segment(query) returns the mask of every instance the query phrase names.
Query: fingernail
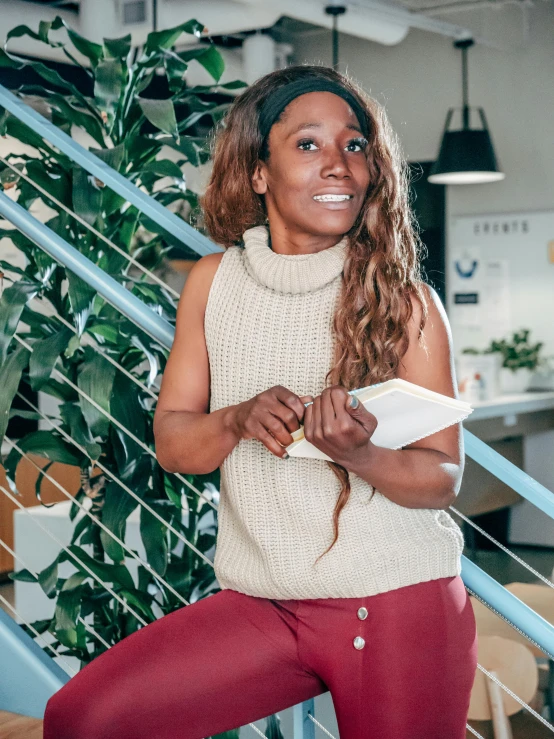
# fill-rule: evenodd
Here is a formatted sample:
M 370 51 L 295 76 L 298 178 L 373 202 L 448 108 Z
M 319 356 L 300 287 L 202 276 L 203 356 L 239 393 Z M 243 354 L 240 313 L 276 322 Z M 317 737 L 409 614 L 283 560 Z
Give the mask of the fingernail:
M 282 459 L 287 459 L 291 456 L 289 454 L 285 452 L 285 453 L 282 457 Z
M 354 409 L 358 407 L 359 401 L 357 397 L 353 396 L 352 395 L 349 401 L 349 407 L 353 408 Z

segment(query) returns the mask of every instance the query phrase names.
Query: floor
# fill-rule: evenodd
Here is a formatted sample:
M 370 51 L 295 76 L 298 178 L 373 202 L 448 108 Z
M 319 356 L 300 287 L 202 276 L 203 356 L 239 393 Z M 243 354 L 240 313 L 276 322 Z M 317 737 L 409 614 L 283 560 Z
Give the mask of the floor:
M 538 578 L 501 550 L 491 550 L 480 548 L 472 550 L 466 547 L 465 555 L 502 584 L 514 582 L 536 582 Z M 34 719 L 28 719 L 0 711 L 0 739 L 39 739 L 41 735 L 41 722 Z M 529 564 L 542 575 L 551 579 L 554 567 L 554 548 L 511 546 L 512 551 Z M 510 718 L 514 739 L 551 739 L 552 733 L 526 711 L 522 710 Z M 13 605 L 14 601 L 14 582 L 5 579 L 0 585 L 0 594 Z M 490 722 L 469 722 L 486 739 L 493 739 L 492 726 Z M 0 601 L 0 606 L 12 616 L 14 615 L 5 604 Z M 468 730 L 467 739 L 473 736 Z
M 38 719 L 30 718 L 11 713 L 4 711 L 0 711 L 0 739 L 42 739 L 42 721 Z

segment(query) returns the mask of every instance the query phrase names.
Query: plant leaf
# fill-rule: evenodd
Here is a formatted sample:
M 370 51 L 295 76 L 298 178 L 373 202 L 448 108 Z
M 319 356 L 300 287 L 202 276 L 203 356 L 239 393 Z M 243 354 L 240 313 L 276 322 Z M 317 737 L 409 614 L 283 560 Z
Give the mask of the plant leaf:
M 112 415 L 126 428 L 130 429 L 139 440 L 145 442 L 145 424 L 144 411 L 139 403 L 137 386 L 133 384 L 121 373 L 117 373 L 114 378 L 110 407 Z M 132 475 L 144 453 L 142 448 L 118 427 L 113 427 L 117 446 L 114 451 L 118 464 L 118 469 L 120 476 L 126 479 Z
M 72 544 L 67 548 L 82 561 L 78 562 L 72 557 L 67 555 L 66 559 L 71 562 L 87 577 L 91 576 L 83 565 L 85 565 L 100 578 L 105 582 L 111 583 L 119 585 L 128 590 L 134 589 L 134 582 L 128 569 L 123 565 L 115 565 L 99 561 L 90 556 L 87 552 L 77 545 Z
M 73 169 L 72 188 L 72 201 L 74 211 L 89 224 L 93 226 L 100 213 L 102 198 L 102 192 L 95 180 L 95 178 L 79 166 L 75 165 Z
M 29 361 L 29 375 L 31 388 L 38 391 L 49 378 L 55 365 L 56 361 L 74 333 L 69 329 L 64 326 L 58 333 L 33 343 L 33 352 Z
M 59 462 L 70 465 L 79 466 L 82 456 L 78 450 L 67 443 L 52 430 L 38 430 L 27 435 L 22 439 L 18 441 L 18 445 L 24 453 L 32 453 L 45 458 L 53 462 Z
M 103 38 L 104 48 L 108 56 L 120 59 L 126 59 L 131 49 L 132 39 L 131 33 L 125 36 L 113 39 Z
M 204 31 L 204 24 L 194 19 L 191 20 L 172 28 L 154 32 L 148 34 L 144 50 L 145 54 L 149 54 L 156 51 L 160 48 L 167 49 L 174 45 L 178 38 L 184 33 L 186 33 L 198 36 Z
M 38 581 L 47 597 L 51 598 L 55 596 L 56 592 L 56 587 L 58 576 L 58 570 L 59 554 L 51 564 L 37 574 Z
M 6 359 L 8 349 L 18 325 L 22 311 L 28 301 L 35 297 L 39 290 L 39 285 L 22 279 L 16 283 L 5 289 L 0 300 L 0 367 Z
M 175 113 L 175 109 L 172 100 L 168 99 L 163 100 L 138 97 L 137 100 L 144 115 L 151 124 L 177 139 L 179 135 Z
M 141 507 L 140 518 L 140 532 L 143 544 L 144 544 L 148 562 L 151 566 L 160 576 L 164 575 L 167 567 L 168 561 L 167 527 L 156 517 L 151 514 L 146 508 Z M 162 509 L 156 505 L 149 499 L 149 503 L 154 510 L 162 515 Z
M 124 68 L 120 60 L 116 58 L 110 58 L 100 61 L 96 69 L 94 95 L 100 106 L 106 109 L 112 109 L 115 102 L 119 100 L 124 82 L 127 72 L 127 67 Z
M 56 605 L 54 616 L 54 627 L 56 635 L 62 644 L 69 647 L 74 647 L 78 646 L 77 620 L 80 613 L 81 607 L 82 584 L 86 578 L 84 574 L 80 573 L 74 573 L 65 582 L 59 594 Z
M 21 569 L 7 574 L 11 580 L 26 582 L 38 583 L 38 578 L 34 575 L 26 568 Z
M 269 739 L 284 739 L 280 726 L 280 720 L 278 714 L 274 714 L 267 717 L 267 721 L 265 735 Z
M 85 355 L 85 360 L 80 369 L 77 382 L 78 387 L 89 396 L 106 411 L 110 413 L 110 401 L 116 368 L 101 355 L 93 351 L 91 347 L 84 347 Z M 106 436 L 108 432 L 110 423 L 109 419 L 80 394 L 79 401 L 82 412 L 93 436 Z
M 126 522 L 131 513 L 135 510 L 138 504 L 137 500 L 131 496 L 115 482 L 111 481 L 106 485 L 104 502 L 102 510 L 102 521 L 107 528 L 119 537 L 123 541 L 125 541 Z M 125 559 L 126 553 L 122 546 L 105 531 L 101 529 L 100 536 L 105 551 L 115 563 L 122 563 Z
M 19 387 L 22 374 L 29 360 L 30 351 L 20 345 L 15 351 L 11 352 L 7 359 L 0 368 L 0 385 L 2 388 L 0 395 L 0 442 L 4 438 L 8 424 L 9 418 L 9 411 L 14 397 Z
M 75 48 L 83 55 L 89 59 L 94 68 L 97 64 L 103 57 L 104 51 L 102 45 L 96 43 L 86 39 L 75 31 L 68 25 L 64 22 L 68 35 Z
M 225 64 L 222 55 L 214 44 L 210 44 L 207 48 L 195 49 L 179 53 L 178 57 L 187 62 L 194 59 L 203 66 L 210 75 L 218 82 L 224 71 Z
M 152 173 L 161 177 L 173 177 L 183 179 L 183 173 L 179 166 L 173 161 L 166 159 L 152 161 L 142 168 L 141 172 Z
M 83 280 L 68 269 L 66 269 L 66 273 L 68 281 L 68 291 L 69 299 L 73 313 L 74 324 L 77 330 L 77 335 L 80 337 L 85 329 L 87 321 L 93 307 L 96 290 Z
M 78 403 L 66 402 L 59 405 L 60 415 L 68 427 L 71 438 L 81 446 L 85 448 L 91 459 L 96 460 L 101 456 L 102 450 L 101 446 L 95 442 L 86 423 L 80 407 Z

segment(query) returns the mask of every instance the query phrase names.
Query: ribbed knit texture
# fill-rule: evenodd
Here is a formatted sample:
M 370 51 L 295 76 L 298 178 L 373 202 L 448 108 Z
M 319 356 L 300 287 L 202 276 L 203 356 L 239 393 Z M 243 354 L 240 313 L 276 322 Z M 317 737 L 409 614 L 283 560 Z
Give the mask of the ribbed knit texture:
M 257 439 L 242 439 L 222 463 L 218 527 L 214 567 L 221 589 L 232 589 L 254 596 L 281 599 L 302 599 L 367 596 L 428 580 L 460 574 L 463 534 L 446 510 L 401 507 L 382 494 L 358 476 L 350 472 L 352 489 L 349 501 L 340 513 L 338 541 L 315 566 L 314 562 L 333 541 L 333 511 L 342 486 L 325 460 L 290 457 L 287 461 L 276 457 Z M 267 226 L 258 226 L 244 232 L 244 246 L 232 246 L 224 253 L 211 286 L 205 313 L 205 330 L 211 377 L 210 411 L 245 401 L 275 385 L 282 385 L 299 395 L 319 395 L 326 386 L 325 377 L 333 358 L 332 320 L 340 293 L 343 267 L 348 245 L 347 237 L 326 250 L 310 255 L 283 255 L 270 250 Z

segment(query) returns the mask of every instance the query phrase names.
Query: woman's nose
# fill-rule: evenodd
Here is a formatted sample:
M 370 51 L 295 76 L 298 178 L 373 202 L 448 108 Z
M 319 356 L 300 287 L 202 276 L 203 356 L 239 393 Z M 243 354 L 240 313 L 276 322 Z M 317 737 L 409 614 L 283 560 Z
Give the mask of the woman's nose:
M 341 174 L 343 176 L 350 173 L 346 157 L 346 153 L 340 149 L 336 148 L 329 152 L 328 160 L 326 162 L 324 168 L 328 173 L 332 173 L 337 175 Z

